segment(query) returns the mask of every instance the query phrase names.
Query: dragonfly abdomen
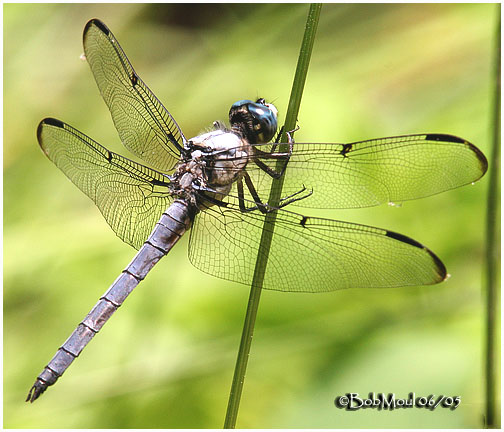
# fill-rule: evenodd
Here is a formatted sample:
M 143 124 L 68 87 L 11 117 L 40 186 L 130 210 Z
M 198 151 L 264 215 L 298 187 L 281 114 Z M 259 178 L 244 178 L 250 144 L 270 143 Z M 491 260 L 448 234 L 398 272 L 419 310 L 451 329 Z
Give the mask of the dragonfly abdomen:
M 37 378 L 28 395 L 27 401 L 34 402 L 49 386 L 54 384 L 102 327 L 159 260 L 166 255 L 190 226 L 192 219 L 192 210 L 188 204 L 180 200 L 175 200 L 163 214 L 147 241 L 143 245 L 130 263 L 65 342 L 58 350 L 55 355 Z

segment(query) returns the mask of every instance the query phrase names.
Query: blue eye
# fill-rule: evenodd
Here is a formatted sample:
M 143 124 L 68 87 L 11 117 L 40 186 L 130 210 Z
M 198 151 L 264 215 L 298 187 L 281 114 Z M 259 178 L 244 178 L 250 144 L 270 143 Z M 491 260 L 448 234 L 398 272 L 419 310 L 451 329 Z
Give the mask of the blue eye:
M 241 100 L 233 104 L 230 110 L 229 115 L 230 121 L 232 128 L 238 129 L 250 143 L 267 143 L 272 139 L 277 129 L 277 109 L 271 104 L 267 104 L 264 99 L 259 99 L 255 102 L 248 100 Z

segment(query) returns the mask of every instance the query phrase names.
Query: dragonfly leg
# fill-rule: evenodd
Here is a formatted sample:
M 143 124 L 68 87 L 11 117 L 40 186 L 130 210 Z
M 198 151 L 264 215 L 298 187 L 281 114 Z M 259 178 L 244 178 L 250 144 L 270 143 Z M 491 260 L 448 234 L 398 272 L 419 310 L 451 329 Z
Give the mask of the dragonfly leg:
M 283 125 L 279 134 L 278 134 L 274 144 L 273 145 L 270 152 L 266 152 L 261 150 L 256 147 L 252 146 L 253 147 L 256 158 L 253 159 L 255 164 L 273 178 L 277 179 L 281 177 L 284 173 L 289 161 L 293 151 L 294 140 L 291 134 L 300 128 L 296 127 L 294 130 L 286 132 L 288 139 L 289 148 L 288 152 L 276 152 L 277 145 L 283 130 Z M 279 172 L 271 168 L 260 159 L 283 159 L 284 163 Z
M 251 207 L 245 207 L 245 201 L 243 184 L 240 178 L 237 183 L 238 196 L 239 200 L 239 205 L 240 211 L 244 213 L 253 211 L 259 209 L 263 213 L 268 213 L 268 209 L 270 211 L 272 210 L 267 208 L 261 201 L 255 189 L 252 184 L 252 191 L 247 184 L 249 190 L 251 194 L 256 205 Z M 250 179 L 251 178 L 246 175 Z
M 305 187 L 304 183 L 302 188 L 296 192 L 281 199 L 279 208 L 283 207 L 297 201 L 299 201 L 308 197 L 312 195 L 313 193 L 313 188 L 310 189 L 310 191 L 306 192 L 307 190 L 306 185 Z M 304 193 L 305 192 L 307 193 L 303 195 L 300 195 Z
M 305 186 L 300 190 L 288 196 L 281 198 L 281 199 L 277 207 L 273 207 L 263 203 L 260 198 L 248 174 L 245 171 L 244 175 L 245 183 L 256 205 L 251 207 L 246 207 L 245 204 L 243 184 L 241 178 L 237 183 L 240 211 L 247 212 L 258 210 L 265 214 L 275 211 L 292 203 L 309 197 L 313 193 L 313 189 L 303 195 L 306 190 Z
M 284 126 L 282 126 L 279 131 L 273 145 L 271 149 L 271 153 L 274 153 L 276 150 L 278 143 L 279 143 L 284 130 Z
M 285 128 L 286 127 L 282 126 L 279 131 L 272 147 L 270 153 L 274 153 L 275 152 L 277 147 L 280 142 L 281 137 Z M 295 132 L 301 128 L 297 125 L 294 129 L 287 132 L 286 133 L 290 144 L 291 140 L 293 144 L 294 142 L 292 135 Z

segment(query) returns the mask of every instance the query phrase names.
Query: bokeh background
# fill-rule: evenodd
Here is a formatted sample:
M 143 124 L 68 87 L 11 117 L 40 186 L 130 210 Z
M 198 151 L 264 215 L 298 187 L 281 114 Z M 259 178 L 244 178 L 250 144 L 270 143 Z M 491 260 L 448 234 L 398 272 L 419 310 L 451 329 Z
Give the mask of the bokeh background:
M 285 115 L 308 5 L 246 4 L 152 5 L 6 4 L 4 8 L 4 422 L 6 428 L 215 428 L 222 427 L 248 295 L 247 287 L 216 279 L 193 268 L 187 258 L 187 237 L 156 268 L 59 381 L 32 405 L 23 402 L 38 373 L 135 253 L 112 233 L 96 208 L 38 149 L 35 133 L 38 122 L 45 116 L 59 117 L 111 149 L 126 155 L 86 63 L 80 60 L 82 31 L 87 20 L 98 16 L 112 29 L 141 77 L 177 119 L 188 138 L 202 132 L 215 119 L 225 120 L 232 101 L 261 96 L 273 101 Z M 349 290 L 325 294 L 263 292 L 237 426 L 244 428 L 480 428 L 483 411 L 482 348 L 483 344 L 482 263 L 487 179 L 476 184 L 398 207 L 385 206 L 364 210 L 319 212 L 311 210 L 309 214 L 369 224 L 404 233 L 431 247 L 444 261 L 452 277 L 439 286 L 373 290 Z M 498 4 L 350 5 L 325 4 L 323 8 L 299 118 L 298 141 L 341 142 L 407 133 L 434 132 L 455 134 L 473 142 L 488 155 L 493 45 Z M 408 393 L 461 396 L 462 404 L 456 409 L 347 412 L 334 408 L 334 397 L 351 391 L 366 395 L 373 390 L 406 397 Z

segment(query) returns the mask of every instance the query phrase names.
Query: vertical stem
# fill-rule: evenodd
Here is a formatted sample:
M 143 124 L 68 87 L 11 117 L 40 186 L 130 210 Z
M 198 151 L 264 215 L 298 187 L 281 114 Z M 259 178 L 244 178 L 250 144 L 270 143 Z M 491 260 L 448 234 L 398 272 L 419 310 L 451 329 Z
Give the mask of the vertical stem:
M 499 221 L 500 197 L 499 189 L 500 181 L 500 119 L 501 115 L 500 106 L 500 93 L 501 89 L 500 76 L 501 48 L 500 44 L 501 38 L 501 4 L 497 5 L 498 21 L 495 36 L 495 59 L 493 81 L 493 95 L 492 108 L 493 116 L 491 126 L 493 141 L 490 159 L 489 180 L 489 187 L 487 199 L 486 266 L 486 340 L 485 355 L 486 359 L 485 366 L 485 427 L 490 428 L 500 428 L 500 401 L 496 400 L 500 390 L 496 392 L 497 374 L 496 368 L 501 363 L 496 361 L 498 357 L 498 351 L 496 346 L 497 334 L 499 327 L 498 322 L 498 308 L 500 301 L 498 294 L 499 281 L 500 243 Z
M 270 249 L 272 240 L 274 225 L 276 218 L 276 211 L 266 214 L 255 268 L 238 355 L 233 378 L 224 426 L 224 428 L 235 428 L 244 381 L 258 307 Z M 307 19 L 303 41 L 301 47 L 287 112 L 283 135 L 281 141 L 286 143 L 286 131 L 292 131 L 295 127 L 313 46 L 321 8 L 321 4 L 311 4 Z M 280 200 L 283 181 L 283 176 L 279 179 L 273 181 L 268 202 L 270 206 L 277 206 Z M 278 160 L 277 165 L 277 170 L 281 169 L 282 161 Z

